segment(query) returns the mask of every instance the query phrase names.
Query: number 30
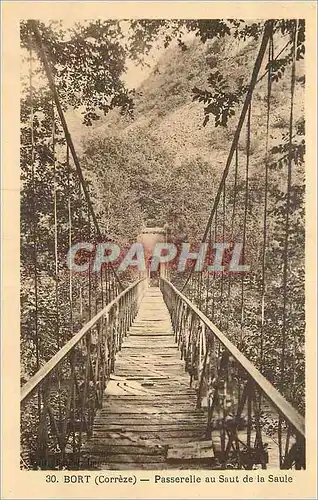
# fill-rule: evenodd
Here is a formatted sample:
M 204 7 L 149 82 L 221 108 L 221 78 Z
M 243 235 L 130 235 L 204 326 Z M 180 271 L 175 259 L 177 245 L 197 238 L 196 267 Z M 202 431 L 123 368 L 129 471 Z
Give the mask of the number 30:
M 46 482 L 48 483 L 52 482 L 50 483 L 55 483 L 57 481 L 57 477 L 54 475 L 46 475 Z

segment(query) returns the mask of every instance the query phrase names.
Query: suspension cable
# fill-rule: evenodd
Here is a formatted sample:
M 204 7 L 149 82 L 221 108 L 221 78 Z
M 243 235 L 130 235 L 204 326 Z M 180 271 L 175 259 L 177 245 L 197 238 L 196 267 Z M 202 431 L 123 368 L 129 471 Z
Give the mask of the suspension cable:
M 237 188 L 238 174 L 238 165 L 239 161 L 238 154 L 238 146 L 236 147 L 235 156 L 235 165 L 234 182 L 234 186 L 233 191 L 234 189 L 233 198 L 233 207 L 232 211 L 231 230 L 231 240 L 233 239 L 234 231 L 235 218 L 236 208 Z
M 58 350 L 61 346 L 59 332 L 59 267 L 58 244 L 58 227 L 57 204 L 57 179 L 56 168 L 55 145 L 55 121 L 54 104 L 52 99 L 52 132 L 51 130 L 52 137 L 52 150 L 53 172 L 53 206 L 54 228 L 54 255 L 55 277 L 55 302 L 56 324 L 56 335 Z
M 231 228 L 230 245 L 232 246 L 233 242 L 234 232 L 235 221 L 236 209 L 237 187 L 238 173 L 238 162 L 239 164 L 238 155 L 238 147 L 236 147 L 235 156 L 235 170 L 234 175 L 233 198 L 233 203 L 231 219 Z M 227 299 L 228 307 L 229 307 L 231 295 L 231 284 L 232 286 L 231 273 L 229 269 L 228 282 Z M 229 328 L 229 314 L 227 314 L 227 318 L 226 329 L 227 331 Z M 232 251 L 232 247 L 231 246 L 230 251 L 231 252 Z
M 210 282 L 210 273 L 211 272 L 207 271 L 206 288 L 206 297 L 205 310 L 205 314 L 208 315 L 209 306 L 209 302 Z M 211 225 L 209 229 L 208 248 L 208 255 L 211 256 L 212 256 L 211 247 L 212 249 L 212 228 Z
M 286 317 L 288 301 L 287 299 L 288 277 L 288 258 L 289 246 L 290 202 L 291 192 L 292 170 L 292 159 L 293 122 L 294 108 L 295 74 L 295 67 L 297 44 L 297 37 L 298 21 L 296 20 L 293 27 L 292 38 L 293 49 L 291 73 L 290 104 L 289 131 L 288 154 L 287 177 L 286 210 L 286 214 L 284 230 L 283 261 L 283 306 L 281 355 L 280 370 L 280 390 L 284 395 L 285 389 L 285 366 L 286 344 Z M 282 428 L 283 424 L 281 416 L 279 414 L 278 433 L 278 438 L 280 465 L 282 467 L 284 458 L 283 455 L 283 441 Z M 287 443 L 289 440 L 289 432 L 287 435 L 285 446 L 285 453 L 287 448 Z
M 245 182 L 245 186 L 244 209 L 243 230 L 242 245 L 242 260 L 243 264 L 245 263 L 246 247 L 246 237 L 247 221 L 249 198 L 249 174 L 250 152 L 250 144 L 251 122 L 251 103 L 250 103 L 248 112 L 247 125 L 246 151 L 246 159 Z M 240 349 L 242 349 L 243 341 L 243 332 L 245 317 L 244 302 L 245 304 L 244 283 L 244 273 L 242 273 L 241 280 L 241 317 L 240 340 Z
M 78 194 L 79 216 L 79 225 L 78 229 L 80 237 L 81 241 L 83 237 L 83 214 L 82 197 L 82 193 L 81 191 L 82 187 L 79 179 L 77 177 L 78 187 Z M 84 300 L 83 289 L 83 278 L 81 277 L 79 281 L 79 314 L 82 321 L 83 317 L 84 309 L 83 304 Z
M 69 147 L 67 144 L 66 149 L 66 159 L 67 175 L 68 197 L 68 243 L 70 249 L 72 245 L 72 215 L 71 192 L 71 171 L 69 153 Z M 73 283 L 72 276 L 73 278 L 71 266 L 69 264 L 69 294 L 70 316 L 70 326 L 71 334 L 73 334 L 74 327 L 73 322 Z
M 215 197 L 210 215 L 202 238 L 202 242 L 205 241 L 208 234 L 210 225 L 212 223 L 215 213 L 217 205 L 218 206 L 223 189 L 224 184 L 228 174 L 234 154 L 236 150 L 246 115 L 252 98 L 253 92 L 266 50 L 267 46 L 272 30 L 273 20 L 269 20 L 265 22 L 263 35 L 260 47 L 254 66 L 250 82 L 237 126 L 226 163 L 218 189 L 217 193 Z M 194 270 L 194 265 L 192 265 L 190 272 L 181 290 L 182 291 L 185 289 Z
M 269 178 L 268 180 L 269 168 L 269 129 L 270 121 L 271 99 L 272 82 L 271 81 L 272 71 L 271 64 L 273 60 L 273 53 L 274 49 L 273 44 L 273 32 L 271 34 L 268 51 L 268 56 L 267 101 L 266 133 L 265 158 L 265 175 L 264 198 L 263 228 L 262 266 L 261 289 L 261 329 L 260 333 L 261 337 L 260 342 L 260 370 L 262 373 L 264 362 L 264 336 L 265 314 L 266 277 L 266 256 L 267 234 L 268 198 L 268 186 Z
M 213 284 L 212 303 L 212 319 L 214 322 L 215 312 L 215 295 L 217 279 L 216 271 L 213 271 Z M 218 207 L 216 207 L 214 225 L 214 240 L 216 243 L 217 239 L 218 221 Z
M 281 371 L 281 387 L 283 391 L 285 375 L 285 360 L 286 338 L 286 321 L 287 301 L 288 271 L 289 232 L 290 218 L 290 206 L 292 175 L 292 169 L 293 155 L 292 146 L 293 126 L 294 104 L 295 80 L 295 72 L 296 50 L 297 45 L 296 41 L 297 33 L 297 22 L 295 22 L 293 33 L 293 56 L 291 72 L 291 86 L 290 109 L 289 132 L 289 142 L 288 147 L 289 149 L 287 175 L 287 187 L 286 210 L 285 229 L 283 257 L 283 314 L 282 337 L 282 348 Z
M 92 315 L 92 291 L 91 262 L 91 258 L 89 259 L 88 274 L 88 316 L 89 320 L 91 319 Z M 90 242 L 91 236 L 91 213 L 88 206 L 87 207 L 88 227 L 88 239 Z
M 225 238 L 225 234 L 226 214 L 226 180 L 224 183 L 222 205 L 222 241 L 224 244 Z M 221 312 L 220 323 L 220 327 L 222 327 L 223 321 L 223 309 L 222 305 L 223 301 L 224 278 L 224 272 L 222 269 L 220 279 L 221 277 L 221 281 L 220 302 L 221 306 L 220 310 Z M 220 264 L 221 264 L 222 267 L 222 261 Z
M 33 56 L 31 43 L 30 42 L 29 57 L 29 88 L 30 110 L 30 121 L 31 143 L 31 181 L 33 198 L 32 202 L 33 214 L 32 235 L 33 245 L 34 291 L 34 299 L 35 303 L 34 316 L 34 338 L 36 362 L 36 371 L 38 371 L 40 367 L 40 356 L 39 333 L 38 308 L 38 268 L 37 249 L 38 245 L 37 222 L 37 198 L 35 178 L 35 144 L 34 121 L 33 89 L 33 69 L 32 60 Z M 40 420 L 40 412 L 41 398 L 40 391 L 38 391 L 38 417 Z
M 38 23 L 34 20 L 30 20 L 28 23 L 34 35 L 39 51 L 49 84 L 64 132 L 66 141 L 72 154 L 73 159 L 84 193 L 98 237 L 102 240 L 103 238 L 96 216 L 89 194 L 87 186 L 76 152 L 68 127 L 63 110 L 61 106 L 50 65 L 43 44 L 40 32 L 38 28 Z M 110 266 L 121 289 L 123 289 L 123 286 L 115 270 L 111 264 Z

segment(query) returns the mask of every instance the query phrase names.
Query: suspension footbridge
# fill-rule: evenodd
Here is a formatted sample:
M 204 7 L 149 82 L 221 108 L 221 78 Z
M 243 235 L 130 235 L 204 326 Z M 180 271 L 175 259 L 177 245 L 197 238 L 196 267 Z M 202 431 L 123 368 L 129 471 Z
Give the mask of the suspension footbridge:
M 40 285 L 44 278 L 39 269 L 45 255 L 49 236 L 40 231 L 40 218 L 47 216 L 37 202 L 37 178 L 43 174 L 36 156 L 37 139 L 34 129 L 35 111 L 33 106 L 32 71 L 30 78 L 30 196 L 33 201 L 33 214 L 42 213 L 39 217 L 30 218 L 30 253 L 33 267 L 34 303 L 32 314 L 36 366 L 33 375 L 21 386 L 21 464 L 22 468 L 117 469 L 202 469 L 305 468 L 305 418 L 288 392 L 290 370 L 289 331 L 292 327 L 289 317 L 291 306 L 288 302 L 291 218 L 294 123 L 293 109 L 297 55 L 297 24 L 291 41 L 290 102 L 289 130 L 285 150 L 286 182 L 284 228 L 280 265 L 283 281 L 278 293 L 282 299 L 278 367 L 267 367 L 266 353 L 270 340 L 271 323 L 267 319 L 269 277 L 266 272 L 267 253 L 270 243 L 270 228 L 268 224 L 270 169 L 268 153 L 270 111 L 274 63 L 272 22 L 266 23 L 253 70 L 228 157 L 201 240 L 210 245 L 230 234 L 231 240 L 241 239 L 244 259 L 249 238 L 253 242 L 253 234 L 249 234 L 252 121 L 253 100 L 257 84 L 265 77 L 268 81 L 264 120 L 267 124 L 265 159 L 259 178 L 263 194 L 256 209 L 263 214 L 261 228 L 254 224 L 253 231 L 262 231 L 262 246 L 257 250 L 261 262 L 259 276 L 261 287 L 258 323 L 252 345 L 257 345 L 257 359 L 252 361 L 246 349 L 245 332 L 248 321 L 248 299 L 254 288 L 248 289 L 245 276 L 233 277 L 225 274 L 197 273 L 192 265 L 182 287 L 177 287 L 166 269 L 154 280 L 147 275 L 136 277 L 135 281 L 125 285 L 111 265 L 103 266 L 98 274 L 89 267 L 86 275 L 75 275 L 59 261 L 59 256 L 78 238 L 96 242 L 103 241 L 103 235 L 67 124 L 37 22 L 30 21 L 30 30 L 51 91 L 53 124 L 58 119 L 60 141 L 54 124 L 52 135 L 52 151 L 65 149 L 65 161 L 51 160 L 54 255 L 54 265 L 50 273 L 55 284 L 56 316 L 46 328 L 54 328 L 57 335 L 57 351 L 41 361 Z M 67 188 L 66 210 L 63 220 L 58 220 L 58 177 L 62 175 Z M 243 135 L 246 141 L 244 156 L 240 158 L 240 141 Z M 239 182 L 239 171 L 244 171 L 243 181 Z

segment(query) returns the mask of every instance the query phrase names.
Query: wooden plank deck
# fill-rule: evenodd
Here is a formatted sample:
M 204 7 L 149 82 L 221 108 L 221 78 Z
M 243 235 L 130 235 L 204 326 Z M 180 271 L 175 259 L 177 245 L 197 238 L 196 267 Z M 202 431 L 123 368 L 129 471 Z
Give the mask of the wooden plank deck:
M 83 451 L 83 462 L 98 469 L 191 469 L 212 468 L 213 456 L 212 446 L 205 439 L 206 416 L 203 411 L 196 409 L 196 395 L 194 389 L 189 388 L 189 377 L 184 368 L 184 362 L 180 360 L 180 353 L 175 343 L 169 314 L 159 288 L 151 287 L 147 291 L 141 303 L 138 313 L 116 361 L 114 375 L 108 384 L 103 403 L 103 408 L 98 411 L 94 421 L 93 436 L 85 444 Z M 175 445 L 183 445 L 186 453 L 174 453 Z M 195 445 L 194 458 L 190 443 L 203 441 Z
M 219 455 L 220 447 L 220 436 L 218 431 L 212 432 L 213 444 L 205 438 L 207 418 L 206 411 L 196 409 L 196 390 L 189 387 L 189 376 L 185 371 L 184 363 L 180 358 L 180 353 L 175 342 L 170 317 L 159 287 L 150 287 L 143 298 L 137 315 L 115 363 L 115 372 L 111 377 L 104 395 L 103 406 L 97 413 L 94 421 L 93 435 L 84 445 L 82 451 L 82 468 L 122 470 L 159 469 L 217 469 L 217 461 L 213 454 Z M 270 468 L 279 468 L 277 444 L 267 436 L 263 435 L 263 442 L 268 444 Z M 246 431 L 240 431 L 239 436 L 244 442 Z

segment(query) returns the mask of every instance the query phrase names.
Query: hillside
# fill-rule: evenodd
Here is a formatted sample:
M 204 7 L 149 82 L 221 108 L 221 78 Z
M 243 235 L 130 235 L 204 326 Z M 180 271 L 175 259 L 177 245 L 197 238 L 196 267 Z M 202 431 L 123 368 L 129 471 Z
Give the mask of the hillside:
M 137 129 L 144 129 L 153 135 L 170 154 L 175 163 L 179 163 L 184 159 L 199 156 L 209 161 L 217 161 L 222 163 L 218 152 L 213 151 L 213 146 L 218 143 L 218 149 L 227 151 L 233 135 L 236 119 L 230 125 L 228 130 L 222 129 L 216 129 L 212 123 L 206 128 L 202 127 L 203 119 L 203 106 L 192 100 L 192 90 L 195 86 L 204 88 L 211 70 L 217 67 L 229 77 L 229 83 L 235 88 L 248 77 L 257 49 L 257 44 L 249 43 L 244 45 L 236 43 L 236 50 L 233 49 L 233 42 L 217 42 L 204 44 L 196 39 L 187 42 L 187 50 L 183 51 L 178 47 L 167 48 L 149 76 L 136 91 L 134 99 L 134 120 L 127 120 L 117 112 L 113 111 L 96 123 L 93 129 L 88 133 L 88 137 L 132 133 Z
M 258 42 L 237 43 L 226 39 L 211 44 L 203 44 L 194 39 L 183 52 L 179 47 L 170 48 L 163 55 L 150 75 L 139 87 L 135 97 L 134 119 L 128 119 L 113 111 L 93 129 L 83 142 L 83 164 L 95 187 L 97 209 L 109 235 L 120 243 L 133 242 L 143 226 L 162 226 L 168 223 L 173 241 L 190 242 L 194 248 L 201 240 L 226 162 L 237 124 L 241 103 L 226 127 L 216 127 L 212 118 L 203 128 L 204 105 L 192 100 L 192 87 L 205 88 L 210 71 L 217 68 L 225 77 L 232 91 L 250 80 L 258 48 Z M 245 257 L 251 271 L 246 278 L 244 304 L 246 315 L 244 329 L 244 353 L 255 363 L 259 362 L 259 340 L 262 294 L 261 278 L 262 274 L 266 145 L 267 127 L 267 81 L 264 62 L 252 100 L 249 158 L 247 163 L 247 130 L 245 121 L 238 144 L 238 169 L 234 218 L 234 183 L 235 161 L 231 166 L 226 183 L 226 195 L 222 194 L 218 208 L 218 219 L 214 218 L 210 237 L 214 240 L 242 242 L 245 237 L 246 249 Z M 268 179 L 266 250 L 266 325 L 263 332 L 267 359 L 264 374 L 275 386 L 280 387 L 280 368 L 282 321 L 284 312 L 283 265 L 286 229 L 288 170 L 288 145 L 291 99 L 291 67 L 287 66 L 283 77 L 273 83 L 270 102 L 268 149 L 270 165 Z M 288 290 L 291 306 L 289 321 L 287 362 L 289 378 L 297 377 L 298 386 L 289 385 L 281 388 L 285 396 L 303 411 L 304 361 L 302 347 L 304 339 L 304 163 L 303 152 L 292 164 L 292 169 L 288 218 L 289 245 L 288 252 Z M 304 138 L 304 103 L 303 66 L 301 62 L 297 66 L 293 111 L 293 152 Z M 238 343 L 241 333 L 240 324 L 242 316 L 242 283 L 240 275 L 232 286 L 230 308 L 233 322 L 228 334 L 231 340 Z M 214 280 L 212 301 L 218 301 L 219 310 L 214 319 L 216 325 L 222 325 L 224 302 L 223 278 Z M 183 273 L 174 273 L 173 279 L 177 286 L 184 286 Z M 274 54 L 278 54 L 287 41 L 282 38 L 274 48 Z M 299 353 L 299 363 L 296 377 L 294 364 L 294 350 Z M 248 181 L 246 185 L 246 164 L 249 168 Z
M 239 42 L 231 37 L 204 44 L 195 38 L 188 41 L 186 51 L 175 45 L 166 49 L 148 77 L 135 92 L 134 103 L 134 116 L 128 118 L 113 110 L 105 117 L 94 123 L 93 127 L 75 134 L 77 143 L 81 142 L 84 166 L 87 162 L 87 149 L 92 163 L 87 174 L 89 178 L 103 178 L 102 198 L 104 204 L 115 206 L 120 198 L 117 187 L 114 194 L 107 184 L 107 178 L 122 174 L 127 180 L 125 189 L 134 200 L 134 213 L 139 212 L 137 226 L 130 229 L 136 233 L 139 224 L 172 223 L 179 236 L 198 237 L 207 214 L 227 158 L 239 115 L 239 108 L 226 127 L 215 127 L 213 119 L 203 128 L 204 104 L 193 101 L 193 87 L 206 88 L 208 75 L 216 68 L 226 77 L 230 90 L 236 90 L 240 85 L 249 81 L 258 49 L 258 43 L 254 41 Z M 267 79 L 263 78 L 254 94 L 252 117 L 251 154 L 251 174 L 257 173 L 262 166 L 265 152 L 266 118 L 266 93 Z M 283 78 L 273 86 L 271 102 L 272 108 L 270 124 L 271 128 L 271 146 L 279 143 L 288 129 L 289 113 L 289 78 Z M 295 110 L 296 120 L 303 116 L 303 90 L 300 82 L 296 87 Z M 108 156 L 107 140 L 121 143 L 120 149 L 126 150 L 126 157 Z M 115 225 L 120 226 L 123 216 L 118 211 L 113 228 L 108 227 L 114 237 L 124 238 L 124 230 L 116 231 Z M 197 224 L 180 222 L 180 218 L 186 217 L 187 209 L 198 212 Z M 141 202 L 140 189 L 149 192 L 156 209 L 147 210 L 147 201 Z M 168 199 L 172 181 L 180 184 L 180 189 L 172 201 Z M 246 139 L 243 131 L 239 144 L 240 155 L 243 163 L 246 149 Z M 147 184 L 136 191 L 127 186 L 138 184 L 140 176 L 148 179 Z M 98 150 L 101 140 L 106 148 L 104 154 L 100 151 L 98 166 L 92 149 Z M 191 185 L 192 190 L 188 192 L 188 183 L 193 175 L 201 184 Z M 139 168 L 129 171 L 129 164 L 138 162 Z M 157 176 L 156 185 L 152 183 L 154 168 Z M 281 40 L 275 49 L 276 53 L 285 42 Z M 162 161 L 156 164 L 152 157 L 162 157 Z M 177 229 L 179 221 L 183 228 L 180 235 Z M 130 210 L 120 204 L 116 210 Z M 197 206 L 191 197 L 194 193 L 198 201 Z M 172 208 L 172 203 L 179 203 L 179 207 Z M 265 70 L 265 63 L 260 72 L 261 76 Z M 201 176 L 203 170 L 209 173 Z M 242 176 L 245 169 L 242 164 Z M 166 189 L 166 195 L 161 192 Z M 134 180 L 129 179 L 133 174 Z

